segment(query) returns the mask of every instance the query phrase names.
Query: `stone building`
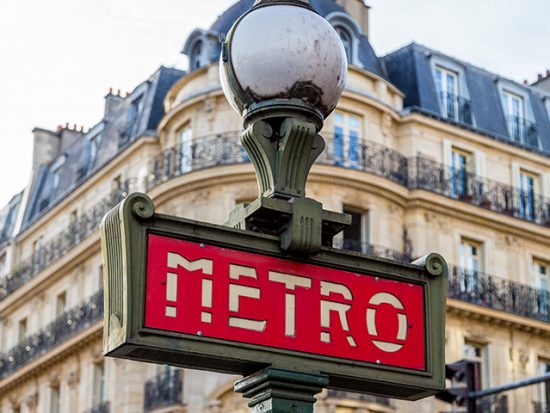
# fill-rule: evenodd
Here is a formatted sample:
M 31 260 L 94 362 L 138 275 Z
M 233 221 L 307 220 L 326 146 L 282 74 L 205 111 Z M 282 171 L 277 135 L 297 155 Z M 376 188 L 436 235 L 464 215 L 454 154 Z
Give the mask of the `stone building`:
M 335 27 L 345 46 L 349 63 L 348 82 L 337 110 L 328 119 L 322 132 L 328 147 L 309 177 L 308 195 L 323 202 L 326 209 L 351 213 L 353 225 L 334 242 L 336 247 L 392 259 L 408 261 L 433 251 L 443 254 L 451 265 L 447 306 L 446 357 L 449 363 L 467 357 L 481 362 L 482 387 L 495 386 L 550 371 L 550 327 L 548 281 L 550 269 L 550 97 L 547 89 L 521 84 L 415 43 L 382 57 L 376 55 L 368 40 L 368 9 L 361 0 L 312 0 L 313 7 Z M 5 413 L 118 412 L 247 412 L 242 398 L 231 391 L 235 377 L 102 357 L 102 274 L 98 226 L 103 215 L 131 191 L 146 191 L 161 212 L 222 224 L 234 206 L 255 199 L 257 190 L 253 169 L 238 140 L 242 124 L 222 94 L 218 76 L 219 34 L 227 32 L 235 20 L 253 4 L 253 0 L 240 0 L 221 15 L 209 29 L 196 29 L 188 38 L 182 51 L 190 58 L 188 71 L 162 67 L 125 97 L 111 92 L 105 98 L 105 116 L 87 132 L 66 125 L 54 131 L 35 129 L 32 180 L 0 213 L 0 411 Z M 320 412 L 450 412 L 450 406 L 431 398 L 414 403 L 326 390 L 315 407 Z M 485 401 L 485 407 L 523 413 L 547 411 L 550 393 L 546 386 L 537 384 Z

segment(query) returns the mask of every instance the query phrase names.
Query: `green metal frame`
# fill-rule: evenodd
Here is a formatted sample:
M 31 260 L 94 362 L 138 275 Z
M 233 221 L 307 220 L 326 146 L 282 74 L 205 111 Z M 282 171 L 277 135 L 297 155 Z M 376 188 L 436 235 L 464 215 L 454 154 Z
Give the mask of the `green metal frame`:
M 323 247 L 317 255 L 304 260 L 290 256 L 281 250 L 279 237 L 199 222 L 155 213 L 153 202 L 145 194 L 133 193 L 106 215 L 101 227 L 101 233 L 104 270 L 105 300 L 104 351 L 106 355 L 136 360 L 230 373 L 249 375 L 269 367 L 300 373 L 327 376 L 329 388 L 414 400 L 434 394 L 444 389 L 444 353 L 445 303 L 447 287 L 447 266 L 444 259 L 437 254 L 431 254 L 413 265 L 403 264 Z M 147 245 L 148 234 L 156 234 L 303 262 L 423 285 L 425 291 L 426 371 L 416 371 L 246 344 L 229 342 L 200 336 L 153 330 L 144 327 L 144 315 Z

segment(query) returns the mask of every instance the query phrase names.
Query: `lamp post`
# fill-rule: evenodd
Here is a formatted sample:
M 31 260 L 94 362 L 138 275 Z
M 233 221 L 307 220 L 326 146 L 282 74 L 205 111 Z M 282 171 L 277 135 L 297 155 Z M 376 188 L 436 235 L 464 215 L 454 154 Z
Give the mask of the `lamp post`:
M 333 236 L 350 224 L 349 216 L 323 210 L 320 203 L 305 196 L 305 185 L 311 167 L 326 145 L 319 133 L 326 118 L 336 107 L 346 81 L 347 65 L 345 51 L 337 34 L 330 24 L 315 12 L 307 0 L 257 0 L 253 7 L 234 24 L 227 37 L 223 39 L 220 74 L 223 90 L 231 106 L 243 117 L 245 130 L 241 137 L 241 141 L 252 161 L 258 178 L 259 198 L 248 206 L 240 205 L 232 211 L 227 224 L 234 227 L 279 235 L 281 248 L 294 255 L 306 256 L 318 253 L 323 245 L 331 245 Z

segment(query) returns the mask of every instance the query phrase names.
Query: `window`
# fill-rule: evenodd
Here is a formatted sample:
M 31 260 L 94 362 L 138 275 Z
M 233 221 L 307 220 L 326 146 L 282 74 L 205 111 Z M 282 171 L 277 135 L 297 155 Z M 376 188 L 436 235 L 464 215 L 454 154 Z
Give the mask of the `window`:
M 535 216 L 535 185 L 537 181 L 536 175 L 530 173 L 522 170 L 520 173 L 520 180 L 519 184 L 520 186 L 520 190 L 519 209 L 520 217 L 527 220 L 534 220 Z
M 458 106 L 458 78 L 457 73 L 441 67 L 437 65 L 435 72 L 436 84 L 439 96 L 439 100 L 443 116 L 451 119 L 458 120 L 459 109 Z
M 63 315 L 66 309 L 66 292 L 61 292 L 63 293 L 58 294 L 56 298 L 56 310 L 55 315 L 56 319 Z
M 550 263 L 537 259 L 533 259 L 533 272 L 535 287 L 540 290 L 537 302 L 539 313 L 542 315 L 548 315 L 549 294 L 549 290 L 550 282 L 549 284 L 550 270 Z
M 139 128 L 139 117 L 142 112 L 144 104 L 143 94 L 132 101 L 129 108 L 127 126 L 127 134 L 126 138 L 130 138 L 134 137 L 137 133 Z
M 352 216 L 352 224 L 343 231 L 343 249 L 352 251 L 367 253 L 368 243 L 368 217 L 367 213 L 361 212 L 344 206 L 343 212 Z
M 179 150 L 180 158 L 180 172 L 185 173 L 191 171 L 192 167 L 193 156 L 192 149 L 192 137 L 193 131 L 190 125 L 188 124 L 178 131 L 178 143 L 180 147 L 180 152 Z
M 535 412 L 546 412 L 550 404 L 550 382 L 543 382 L 537 385 L 537 399 L 538 399 L 535 403 L 536 407 Z M 539 359 L 538 364 L 538 373 L 539 375 L 550 373 L 550 361 L 544 360 Z
M 52 171 L 52 181 L 50 194 L 54 194 L 56 193 L 59 186 L 61 173 L 62 169 L 60 165 L 59 167 Z
M 103 362 L 94 364 L 93 381 L 93 405 L 96 406 L 102 404 L 104 401 L 104 389 L 105 375 L 104 366 Z
M 201 67 L 201 63 L 202 53 L 203 46 L 202 41 L 197 41 L 194 45 L 191 51 L 190 62 L 190 71 L 195 70 Z
M 479 377 L 481 382 L 480 384 L 480 388 L 486 388 L 490 386 L 490 379 L 488 357 L 488 352 L 487 345 L 470 341 L 465 339 L 464 348 L 464 358 L 470 360 L 479 362 L 480 366 Z
M 460 280 L 460 287 L 462 292 L 473 294 L 477 291 L 479 272 L 483 271 L 482 264 L 482 244 L 473 240 L 462 239 L 460 246 L 460 265 L 461 269 Z
M 335 30 L 339 36 L 342 42 L 346 55 L 348 63 L 352 63 L 352 51 L 353 49 L 352 38 L 348 30 L 340 26 L 335 26 Z
M 334 132 L 333 153 L 335 166 L 345 166 L 353 168 L 359 168 L 359 156 L 360 148 L 359 141 L 361 134 L 361 118 L 358 116 L 341 112 L 335 112 L 334 117 Z
M 506 91 L 503 91 L 502 96 L 502 101 L 509 132 L 512 139 L 519 142 L 523 141 L 524 131 L 525 126 L 524 123 L 524 103 L 522 97 Z
M 56 386 L 52 386 L 50 390 L 51 392 L 50 404 L 50 408 L 49 412 L 52 413 L 61 413 L 61 402 L 60 387 L 61 386 L 57 385 Z
M 452 148 L 451 157 L 451 195 L 454 197 L 462 198 L 469 194 L 468 180 L 469 178 L 469 172 L 473 163 L 471 154 L 467 152 L 454 148 Z
M 27 319 L 26 317 L 22 319 L 21 319 L 18 324 L 18 338 L 19 342 L 21 342 L 26 338 L 27 334 Z

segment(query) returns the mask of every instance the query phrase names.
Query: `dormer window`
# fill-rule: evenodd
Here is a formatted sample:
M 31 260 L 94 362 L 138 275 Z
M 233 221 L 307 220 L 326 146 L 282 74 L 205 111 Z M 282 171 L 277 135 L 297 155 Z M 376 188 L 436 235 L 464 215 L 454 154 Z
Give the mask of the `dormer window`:
M 352 51 L 353 47 L 352 42 L 352 38 L 348 30 L 341 26 L 334 26 L 335 30 L 339 36 L 345 49 L 346 55 L 348 62 L 352 62 Z
M 458 76 L 456 72 L 437 66 L 435 72 L 436 82 L 442 114 L 443 116 L 454 120 L 458 120 L 459 109 L 458 94 Z
M 509 133 L 511 138 L 516 141 L 521 142 L 522 140 L 524 129 L 524 103 L 522 97 L 508 91 L 504 91 L 502 94 L 503 107 L 505 114 Z
M 200 40 L 193 45 L 192 51 L 191 49 L 190 64 L 190 71 L 192 71 L 200 68 L 202 59 L 203 44 L 204 43 Z

